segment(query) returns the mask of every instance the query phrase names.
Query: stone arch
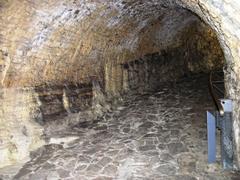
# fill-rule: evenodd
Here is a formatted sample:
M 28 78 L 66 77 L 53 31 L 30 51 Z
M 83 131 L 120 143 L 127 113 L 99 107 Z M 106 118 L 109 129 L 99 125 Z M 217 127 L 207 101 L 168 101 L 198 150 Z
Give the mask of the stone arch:
M 200 0 L 181 0 L 175 1 L 171 0 L 161 1 L 111 1 L 107 2 L 89 1 L 61 1 L 53 0 L 46 2 L 39 0 L 33 2 L 29 1 L 12 0 L 12 1 L 0 1 L 0 18 L 1 22 L 0 37 L 0 56 L 1 70 L 0 75 L 2 96 L 0 100 L 8 106 L 1 106 L 2 110 L 0 116 L 4 123 L 8 121 L 14 121 L 10 114 L 19 111 L 27 111 L 25 119 L 31 121 L 36 118 L 30 113 L 31 107 L 19 109 L 10 98 L 13 94 L 17 94 L 22 101 L 25 97 L 32 97 L 35 93 L 39 96 L 39 92 L 35 92 L 35 87 L 44 86 L 58 87 L 59 85 L 86 84 L 91 84 L 92 80 L 97 76 L 101 84 L 105 84 L 106 90 L 115 92 L 122 87 L 121 81 L 115 78 L 122 73 L 121 69 L 117 68 L 113 76 L 104 76 L 104 71 L 108 71 L 127 60 L 136 59 L 145 54 L 152 53 L 158 50 L 157 46 L 150 46 L 138 45 L 139 37 L 139 33 L 149 30 L 145 27 L 161 16 L 161 11 L 167 8 L 182 7 L 190 10 L 199 16 L 205 22 L 210 25 L 217 35 L 227 61 L 226 76 L 226 85 L 228 94 L 234 101 L 234 135 L 236 143 L 236 148 L 237 156 L 240 156 L 239 119 L 240 112 L 238 108 L 240 101 L 239 94 L 240 70 L 238 60 L 240 55 L 239 50 L 240 38 L 238 17 L 240 15 L 238 10 L 240 6 L 237 0 L 228 1 L 224 0 L 216 2 Z M 27 94 L 14 93 L 20 89 L 27 89 Z M 33 98 L 32 102 L 34 107 L 39 105 L 38 100 Z M 110 81 L 111 85 L 106 85 Z M 14 89 L 9 92 L 9 88 Z M 105 66 L 109 62 L 109 66 Z M 36 136 L 40 136 L 38 132 Z
M 227 97 L 233 100 L 234 105 L 233 116 L 234 121 L 233 123 L 235 147 L 235 156 L 236 164 L 239 169 L 240 163 L 239 165 L 240 153 L 240 131 L 239 133 L 240 128 L 239 115 L 240 113 L 238 109 L 239 99 L 238 95 L 237 90 L 239 86 L 239 67 L 238 63 L 239 55 L 239 34 L 236 30 L 238 23 L 235 18 L 240 14 L 235 10 L 239 8 L 238 3 L 234 5 L 236 2 L 230 2 L 224 1 L 214 2 L 198 1 L 195 5 L 195 2 L 186 2 L 182 1 L 180 4 L 184 7 L 194 12 L 195 13 L 214 29 L 218 38 L 224 54 L 226 61 L 226 66 L 224 71 L 225 75 L 225 82 Z M 234 12 L 236 14 L 231 14 Z

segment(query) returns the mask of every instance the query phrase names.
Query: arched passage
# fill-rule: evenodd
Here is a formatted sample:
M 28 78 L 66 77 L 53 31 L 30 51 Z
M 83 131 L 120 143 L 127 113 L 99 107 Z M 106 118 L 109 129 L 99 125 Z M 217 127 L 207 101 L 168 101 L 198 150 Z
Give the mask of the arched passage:
M 4 156 L 2 165 L 11 164 L 29 155 L 29 150 L 35 149 L 43 144 L 42 133 L 42 124 L 51 122 L 56 129 L 55 120 L 61 119 L 60 123 L 69 121 L 69 116 L 73 117 L 73 122 L 84 119 L 85 111 L 91 109 L 91 113 L 96 112 L 100 116 L 110 109 L 111 105 L 105 95 L 112 100 L 134 90 L 143 91 L 157 88 L 159 81 L 177 80 L 184 75 L 189 75 L 195 72 L 207 72 L 212 69 L 222 68 L 224 59 L 217 38 L 221 45 L 226 61 L 225 79 L 227 95 L 234 100 L 234 129 L 236 145 L 236 156 L 238 156 L 238 88 L 239 70 L 237 60 L 239 55 L 237 47 L 239 43 L 238 22 L 233 14 L 238 15 L 236 11 L 237 6 L 225 1 L 218 3 L 199 1 L 143 1 L 112 1 L 108 2 L 88 1 L 73 1 L 69 2 L 53 0 L 49 2 L 35 1 L 4 1 L 0 3 L 0 15 L 2 28 L 0 32 L 1 51 L 1 102 L 1 123 L 4 146 L 3 150 Z M 73 116 L 77 112 L 84 112 L 79 115 Z M 18 143 L 20 141 L 24 142 L 24 146 Z M 212 27 L 207 26 L 202 20 Z M 196 13 L 199 17 L 191 13 Z

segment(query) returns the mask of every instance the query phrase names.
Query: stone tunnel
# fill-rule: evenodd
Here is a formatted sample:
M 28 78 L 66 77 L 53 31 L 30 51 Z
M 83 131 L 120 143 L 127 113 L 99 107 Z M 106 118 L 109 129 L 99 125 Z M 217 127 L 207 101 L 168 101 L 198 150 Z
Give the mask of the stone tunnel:
M 0 0 L 0 145 L 0 179 L 100 179 L 225 179 L 240 179 L 238 171 L 240 167 L 240 64 L 240 4 L 238 0 L 109 0 L 102 1 L 94 0 L 50 0 L 46 1 L 36 0 Z M 207 142 L 206 111 L 215 109 L 208 88 L 208 76 L 210 71 L 224 71 L 225 97 L 233 101 L 233 135 L 234 167 L 233 171 L 222 171 L 219 154 L 217 155 L 218 161 L 213 165 L 207 164 Z

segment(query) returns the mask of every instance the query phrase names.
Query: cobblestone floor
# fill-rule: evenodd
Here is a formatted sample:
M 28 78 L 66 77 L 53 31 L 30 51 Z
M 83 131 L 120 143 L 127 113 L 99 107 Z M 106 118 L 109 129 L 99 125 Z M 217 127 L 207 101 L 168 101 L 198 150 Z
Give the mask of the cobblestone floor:
M 83 180 L 88 179 L 103 180 L 107 179 L 130 180 L 193 180 L 197 179 L 202 180 L 220 180 L 231 179 L 240 180 L 240 175 L 235 172 L 226 172 L 222 170 L 219 162 L 213 165 L 207 165 L 207 142 L 205 112 L 208 109 L 212 109 L 213 105 L 209 96 L 206 77 L 199 77 L 195 79 L 185 78 L 175 85 L 164 85 L 158 92 L 132 96 L 127 98 L 122 105 L 118 109 L 111 113 L 106 114 L 101 120 L 92 122 L 83 122 L 69 131 L 67 131 L 55 138 L 55 142 L 68 139 L 67 143 L 46 145 L 32 154 L 33 158 L 21 168 L 14 178 L 18 180 L 55 180 L 59 179 L 74 180 Z M 1 177 L 7 179 L 7 175 Z

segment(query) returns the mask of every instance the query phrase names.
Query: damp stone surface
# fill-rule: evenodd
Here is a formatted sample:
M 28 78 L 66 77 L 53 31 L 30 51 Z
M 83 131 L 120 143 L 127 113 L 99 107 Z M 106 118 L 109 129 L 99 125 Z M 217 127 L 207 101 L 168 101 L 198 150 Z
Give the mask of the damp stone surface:
M 96 121 L 87 121 L 60 132 L 51 137 L 53 143 L 43 146 L 36 151 L 32 152 L 30 161 L 23 165 L 21 169 L 15 174 L 7 174 L 8 171 L 0 175 L 1 179 L 32 180 L 50 180 L 55 179 L 78 180 L 76 179 L 86 180 L 90 179 L 95 180 L 117 179 L 122 180 L 130 179 L 183 180 L 206 180 L 210 179 L 217 180 L 236 180 L 240 178 L 240 174 L 229 171 L 223 171 L 220 163 L 219 146 L 218 140 L 218 147 L 217 164 L 207 164 L 207 141 L 205 111 L 213 108 L 212 102 L 208 94 L 207 79 L 207 75 L 195 75 L 195 76 L 183 78 L 173 84 L 162 84 L 162 89 L 154 92 L 148 92 L 141 94 L 137 94 L 125 97 L 121 105 L 116 108 L 113 112 L 107 113 L 100 119 Z

